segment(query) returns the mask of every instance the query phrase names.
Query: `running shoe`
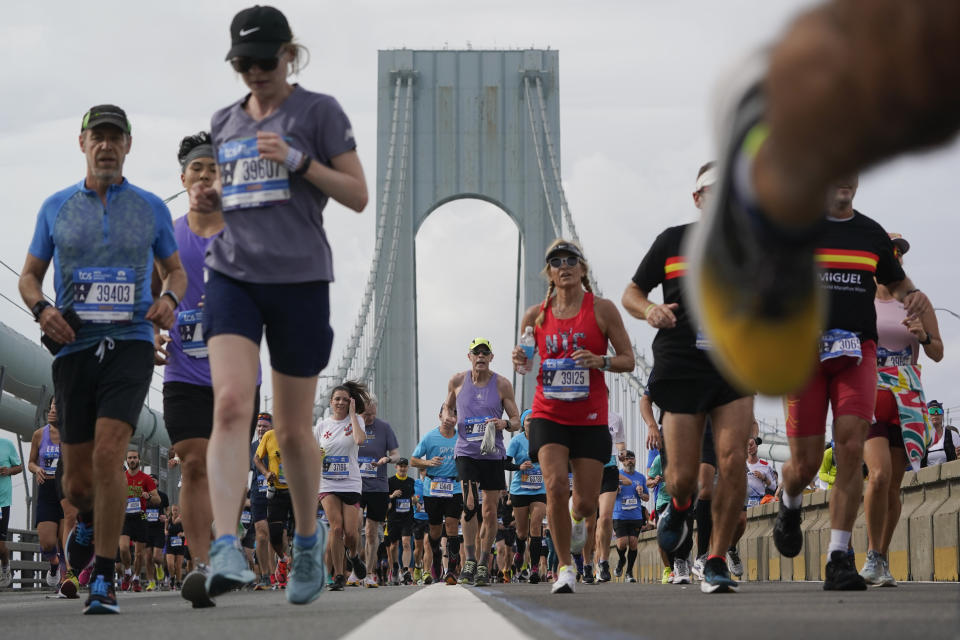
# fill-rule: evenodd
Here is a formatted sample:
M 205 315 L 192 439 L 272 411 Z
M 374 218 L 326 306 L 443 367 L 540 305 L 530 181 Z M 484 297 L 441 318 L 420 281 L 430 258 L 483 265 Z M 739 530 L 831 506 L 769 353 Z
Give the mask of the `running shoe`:
M 133 578 L 131 587 L 133 592 L 139 593 L 142 592 L 142 588 L 141 583 L 139 576 Z
M 400 577 L 398 573 L 396 572 L 391 572 L 391 582 L 392 586 L 399 586 L 400 584 Z
M 183 598 L 191 603 L 193 608 L 206 608 L 215 606 L 215 604 L 208 594 L 207 589 L 207 582 L 211 572 L 209 565 L 197 562 L 195 569 L 190 572 L 184 579 L 181 594 Z
M 673 584 L 690 584 L 690 568 L 688 559 L 678 557 L 674 559 Z
M 237 545 L 227 541 L 218 540 L 211 543 L 210 552 L 209 573 L 206 580 L 206 587 L 208 595 L 212 598 L 232 590 L 240 588 L 255 581 L 255 575 L 249 568 L 246 558 Z
M 599 574 L 597 580 L 601 583 L 609 582 L 612 578 L 608 561 L 604 561 L 600 563 L 600 569 Z
M 293 568 L 286 593 L 287 601 L 293 604 L 306 604 L 311 602 L 321 595 L 326 581 L 326 570 L 324 562 L 324 555 L 327 537 L 327 526 L 318 520 L 316 532 L 317 540 L 311 547 L 302 547 L 293 542 Z M 353 566 L 356 570 L 356 561 Z
M 266 591 L 271 589 L 271 584 L 268 576 L 262 576 L 260 580 L 256 584 L 254 587 L 254 591 Z
M 156 579 L 158 583 L 162 583 L 165 578 L 165 574 L 164 567 L 161 564 L 155 565 L 155 569 Z
M 735 546 L 731 546 L 727 551 L 726 558 L 730 572 L 734 576 L 740 579 L 743 575 L 743 566 L 741 558 L 737 548 Z
M 90 563 L 94 556 L 94 546 L 93 542 L 94 534 L 93 525 L 78 522 L 70 532 L 67 539 L 66 550 L 66 556 L 68 567 L 79 568 L 86 567 Z
M 125 574 L 122 578 L 120 587 L 121 591 L 128 591 L 131 589 L 132 579 L 130 574 Z
M 289 563 L 288 558 L 284 557 L 279 559 L 277 565 L 275 573 L 277 586 L 281 589 L 285 589 L 287 585 L 289 569 Z
M 60 585 L 58 592 L 58 597 L 70 599 L 75 599 L 79 597 L 79 589 L 80 585 L 77 577 L 73 573 L 72 571 L 68 571 Z
M 883 570 L 883 574 L 881 580 L 880 586 L 889 587 L 897 587 L 899 582 L 895 579 L 890 572 L 888 560 L 884 558 L 882 560 Z
M 464 565 L 459 577 L 459 584 L 474 584 L 475 574 L 477 570 L 477 563 L 471 560 L 467 560 Z
M 541 578 L 537 569 L 532 569 L 529 575 L 528 580 L 530 584 L 538 584 L 541 582 Z
M 845 551 L 833 551 L 830 555 L 825 568 L 825 578 L 823 586 L 823 590 L 852 591 L 867 590 L 867 585 L 864 579 L 857 571 L 853 560 Z
M 60 581 L 59 574 L 59 568 L 50 568 L 46 574 L 45 579 L 47 586 L 52 587 L 57 587 Z
M 144 591 L 151 592 L 156 590 L 156 583 L 154 580 L 150 580 L 147 585 L 147 586 Z
M 584 565 L 583 579 L 582 581 L 586 584 L 594 584 L 596 580 L 594 573 L 593 566 L 591 565 Z
M 419 584 L 423 577 L 423 570 L 419 567 L 415 567 L 413 574 L 413 582 Z
M 422 576 L 422 584 L 426 585 L 430 585 L 431 584 L 435 581 L 431 573 L 424 573 Z
M 90 593 L 85 603 L 84 614 L 96 615 L 97 614 L 114 614 L 119 613 L 119 610 L 112 580 L 107 581 L 103 575 L 97 575 L 95 579 L 90 586 Z
M 414 580 L 411 573 L 408 568 L 403 574 L 402 579 L 402 583 L 405 585 L 410 585 L 414 583 Z
M 570 514 L 572 527 L 571 530 L 570 554 L 577 554 L 581 552 L 586 542 L 587 534 L 587 525 L 585 517 L 579 520 L 575 519 L 573 514 L 572 497 L 570 499 Z
M 481 564 L 476 567 L 475 575 L 472 585 L 480 587 L 489 585 L 488 567 L 485 564 Z
M 871 549 L 867 551 L 865 563 L 859 574 L 867 584 L 878 586 L 882 585 L 883 573 L 883 557 L 876 551 Z
M 367 575 L 362 582 L 362 585 L 366 588 L 378 588 L 379 585 L 376 579 L 372 575 Z
M 798 555 L 803 545 L 803 533 L 800 526 L 802 522 L 802 513 L 800 508 L 792 509 L 787 507 L 781 501 L 773 532 L 774 544 L 781 555 L 792 558 Z
M 813 249 L 822 226 L 814 225 L 808 229 L 790 229 L 774 224 L 764 212 L 737 193 L 735 178 L 749 171 L 748 155 L 752 161 L 768 131 L 763 121 L 766 108 L 762 87 L 768 61 L 759 55 L 739 67 L 739 76 L 727 83 L 727 96 L 718 107 L 719 176 L 708 200 L 708 207 L 682 251 L 689 260 L 684 294 L 712 347 L 706 352 L 734 387 L 777 396 L 800 388 L 809 377 L 815 360 L 809 356 L 815 352 L 826 310 L 825 299 L 819 287 Z
M 358 555 L 355 557 L 349 559 L 351 565 L 352 571 L 359 580 L 363 580 L 367 574 L 367 569 L 365 564 Z
M 339 573 L 334 579 L 333 583 L 328 586 L 329 591 L 343 591 L 345 584 L 345 579 L 343 575 Z
M 625 582 L 630 583 L 635 583 L 637 582 L 636 578 L 632 575 L 628 575 L 625 580 Z
M 731 578 L 727 565 L 724 559 L 720 557 L 708 558 L 704 565 L 703 573 L 704 577 L 700 585 L 702 593 L 724 593 L 735 592 L 739 589 L 739 584 Z
M 458 578 L 456 574 L 451 570 L 447 570 L 443 575 L 441 579 L 446 585 L 451 586 L 458 584 Z M 429 582 L 425 583 L 429 585 Z M 438 579 L 438 584 L 440 581 Z
M 13 579 L 13 574 L 11 568 L 8 566 L 0 567 L 0 588 L 8 588 L 12 585 Z
M 362 581 L 351 571 L 346 581 L 346 586 L 351 587 L 358 587 L 365 583 L 366 578 Z M 373 579 L 369 575 L 367 578 Z
M 701 581 L 703 580 L 703 567 L 708 555 L 704 554 L 697 557 L 694 562 L 691 570 L 691 574 L 696 578 Z
M 671 583 L 672 571 L 670 567 L 664 567 L 663 572 L 662 570 L 661 584 L 667 584 Z M 628 575 L 627 582 L 632 576 Z
M 626 564 L 626 557 L 621 557 L 618 561 L 615 571 L 614 575 L 618 578 L 622 577 L 623 575 L 624 568 Z
M 671 500 L 660 518 L 657 531 L 657 538 L 659 547 L 668 554 L 675 552 L 684 542 L 691 533 L 687 518 L 693 510 L 689 507 L 682 511 L 676 508 L 673 501 Z
M 82 586 L 88 586 L 91 580 L 93 567 L 92 564 L 88 564 L 80 573 L 77 577 L 78 582 Z
M 554 582 L 552 589 L 552 594 L 565 593 L 574 593 L 576 585 L 576 570 L 574 566 L 570 565 L 564 565 L 559 568 L 556 582 Z

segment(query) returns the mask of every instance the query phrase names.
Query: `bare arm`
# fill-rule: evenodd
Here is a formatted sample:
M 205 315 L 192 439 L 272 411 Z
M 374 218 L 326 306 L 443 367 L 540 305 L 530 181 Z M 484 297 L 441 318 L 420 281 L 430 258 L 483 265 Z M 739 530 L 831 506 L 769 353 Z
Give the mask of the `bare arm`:
M 624 292 L 621 302 L 626 310 L 635 318 L 646 320 L 651 327 L 659 329 L 666 328 L 672 328 L 676 326 L 676 318 L 674 311 L 680 307 L 677 303 L 659 304 L 652 302 L 648 299 L 649 292 L 645 292 L 633 282 L 630 282 Z
M 332 168 L 315 161 L 311 162 L 310 166 L 304 176 L 308 181 L 338 202 L 359 213 L 366 207 L 368 200 L 368 194 L 363 169 L 356 151 L 348 151 L 331 159 Z
M 456 407 L 456 403 L 457 391 L 462 385 L 465 374 L 461 372 L 453 375 L 448 384 L 448 392 L 443 405 L 443 409 L 441 419 L 445 426 L 448 428 L 457 424 Z
M 185 294 L 187 283 L 187 276 L 180 261 L 179 252 L 175 252 L 164 259 L 156 258 L 155 263 L 159 276 L 162 281 L 162 290 L 172 292 L 178 299 L 182 299 Z M 145 317 L 163 329 L 168 329 L 172 326 L 175 319 L 174 311 L 177 305 L 169 296 L 163 295 L 154 300 Z
M 527 362 L 526 356 L 522 348 L 517 344 L 511 352 L 511 357 L 515 372 L 520 373 L 518 368 L 524 366 Z M 535 327 L 535 322 L 536 318 L 539 313 L 539 306 L 535 305 L 528 308 L 524 314 L 521 323 L 521 327 Z
M 505 428 L 509 431 L 513 432 L 517 431 L 521 428 L 518 407 L 516 403 L 514 391 L 512 384 L 505 376 L 498 376 L 498 391 L 506 413 L 508 417 L 507 421 L 498 420 L 498 428 Z M 499 423 L 503 423 L 502 427 Z
M 42 430 L 38 429 L 34 433 L 31 439 L 31 446 L 28 461 L 27 468 L 30 473 L 36 475 L 38 483 L 42 483 L 47 478 L 42 467 L 38 464 L 39 450 L 40 442 L 42 438 Z
M 660 431 L 653 412 L 653 405 L 652 400 L 649 395 L 645 394 L 641 397 L 640 406 L 641 415 L 647 429 L 646 444 L 648 449 L 656 449 L 660 450 L 662 445 Z
M 595 316 L 600 329 L 606 335 L 612 346 L 616 355 L 610 358 L 608 370 L 612 372 L 628 372 L 634 370 L 635 362 L 632 347 L 621 316 L 617 308 L 610 300 L 603 298 L 595 298 Z M 601 359 L 600 367 L 604 366 Z
M 38 258 L 28 253 L 18 283 L 18 288 L 22 298 L 29 309 L 45 298 L 42 291 L 42 283 L 49 265 L 49 261 Z M 43 310 L 39 317 L 39 322 L 42 332 L 63 345 L 74 341 L 76 337 L 75 333 L 56 307 L 52 305 Z

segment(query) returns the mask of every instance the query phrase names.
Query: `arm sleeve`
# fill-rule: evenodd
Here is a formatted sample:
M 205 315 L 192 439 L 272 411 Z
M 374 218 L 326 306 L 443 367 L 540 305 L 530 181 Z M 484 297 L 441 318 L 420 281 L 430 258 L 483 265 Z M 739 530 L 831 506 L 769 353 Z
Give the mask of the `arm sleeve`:
M 504 464 L 504 469 L 510 471 L 519 471 L 519 465 L 515 464 L 513 460 L 513 457 L 508 455 L 505 459 Z
M 174 233 L 172 218 L 168 208 L 160 199 L 154 196 L 154 200 L 151 204 L 154 212 L 155 222 L 157 231 L 153 246 L 153 251 L 155 256 L 161 259 L 166 259 L 176 252 L 178 248 Z
M 48 261 L 52 258 L 54 251 L 54 245 L 50 220 L 53 216 L 48 212 L 51 205 L 49 199 L 41 208 L 37 216 L 36 224 L 34 234 L 28 250 L 30 254 L 42 260 Z
M 387 423 L 385 423 L 386 427 L 386 448 L 388 452 L 395 449 L 399 448 L 398 440 L 391 426 Z
M 317 148 L 326 159 L 332 159 L 346 152 L 355 150 L 357 146 L 350 121 L 340 104 L 330 96 L 325 103 L 325 107 L 319 111 L 320 122 L 317 128 L 317 137 L 315 141 Z
M 412 457 L 420 458 L 424 458 L 424 451 L 425 449 L 424 440 L 421 440 L 417 445 L 415 449 L 412 454 Z
M 644 292 L 648 294 L 664 281 L 664 233 L 660 233 L 638 267 L 632 279 L 633 283 Z

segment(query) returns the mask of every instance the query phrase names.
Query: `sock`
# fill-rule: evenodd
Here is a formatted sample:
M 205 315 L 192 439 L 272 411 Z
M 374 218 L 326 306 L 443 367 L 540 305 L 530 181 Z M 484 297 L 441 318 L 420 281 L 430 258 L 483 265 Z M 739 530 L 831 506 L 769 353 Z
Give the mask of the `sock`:
M 214 544 L 228 544 L 232 546 L 237 546 L 238 542 L 238 538 L 234 535 L 226 534 L 215 539 Z
M 124 571 L 124 575 L 129 576 L 133 575 L 132 574 L 132 569 L 128 568 L 127 567 Z
M 786 491 L 783 491 L 781 500 L 785 507 L 792 509 L 799 509 L 802 505 L 802 495 L 793 496 L 789 495 Z
M 697 532 L 697 556 L 699 557 L 708 553 L 709 549 L 709 544 L 712 528 L 711 500 L 699 500 L 695 507 L 695 516 Z
M 490 555 L 490 553 L 486 551 L 482 551 L 479 555 L 477 562 L 478 566 L 481 565 L 487 566 Z
M 684 505 L 679 504 L 676 498 L 672 498 L 672 504 L 675 510 L 683 512 L 687 511 L 690 507 L 693 499 L 687 499 Z
M 618 547 L 617 546 L 616 550 L 619 557 L 619 561 L 618 565 L 621 566 L 626 562 L 626 553 L 627 549 Z
M 449 556 L 448 563 L 448 567 L 452 569 L 459 566 L 460 554 L 460 540 L 456 537 L 448 538 L 448 550 Z
M 525 552 L 527 544 L 527 540 L 523 539 L 517 538 L 516 544 L 517 548 L 517 552 L 522 558 Z
M 578 573 L 583 573 L 583 565 L 584 561 L 582 553 L 573 555 Z
M 440 548 L 440 539 L 435 539 L 428 535 L 428 539 L 432 553 L 432 567 L 435 573 L 440 574 L 442 566 L 442 556 Z
M 629 549 L 627 556 L 627 575 L 632 575 L 634 566 L 638 553 L 638 549 Z
M 312 548 L 318 542 L 318 534 L 316 531 L 310 536 L 302 536 L 295 532 L 293 544 L 298 547 L 303 548 Z
M 95 558 L 93 574 L 96 576 L 98 575 L 102 575 L 107 583 L 112 583 L 114 579 L 115 563 L 115 558 L 107 558 L 100 556 L 96 556 Z
M 92 510 L 91 511 L 78 513 L 77 518 L 78 524 L 83 524 L 89 528 L 93 527 L 94 518 L 94 514 Z
M 535 571 L 539 571 L 539 561 L 542 554 L 542 536 L 530 536 L 530 559 L 531 569 Z
M 852 532 L 835 529 L 831 529 L 830 534 L 830 540 L 828 548 L 828 558 L 835 551 L 846 553 L 848 549 Z

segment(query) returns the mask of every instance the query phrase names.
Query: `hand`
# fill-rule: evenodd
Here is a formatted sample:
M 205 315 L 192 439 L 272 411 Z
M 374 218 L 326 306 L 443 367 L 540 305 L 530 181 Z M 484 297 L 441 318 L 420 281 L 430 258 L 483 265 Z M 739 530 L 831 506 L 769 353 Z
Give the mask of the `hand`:
M 399 490 L 396 490 L 390 494 L 390 498 L 394 499 L 399 497 L 402 495 L 402 491 L 398 489 Z
M 646 445 L 648 449 L 657 449 L 658 451 L 662 449 L 661 436 L 659 429 L 655 427 L 648 426 L 647 429 Z
M 595 354 L 587 350 L 581 349 L 574 351 L 571 355 L 571 357 L 576 363 L 580 367 L 598 369 L 603 367 L 603 357 Z
M 175 318 L 174 311 L 176 306 L 170 296 L 162 295 L 156 299 L 146 313 L 145 319 L 153 322 L 162 329 L 170 329 L 173 325 Z
M 72 328 L 63 317 L 58 309 L 51 305 L 51 306 L 44 308 L 39 317 L 39 323 L 42 331 L 52 339 L 61 344 L 67 344 L 72 342 L 76 339 L 76 334 Z
M 509 422 L 505 420 L 499 419 L 494 419 L 488 422 L 493 423 L 495 430 L 502 430 L 509 426 Z
M 620 484 L 623 486 L 631 486 L 634 484 L 632 480 L 621 475 L 620 478 Z
M 511 353 L 511 357 L 515 370 L 527 364 L 527 358 L 523 348 L 518 345 L 513 348 Z
M 262 157 L 275 161 L 279 164 L 284 165 L 289 151 L 289 146 L 283 138 L 283 137 L 276 133 L 263 131 L 257 131 L 257 145 L 258 151 Z
M 172 468 L 178 464 L 179 464 L 179 459 L 175 457 L 168 459 L 168 468 Z
M 268 483 L 275 483 L 277 479 L 277 474 L 271 471 L 270 471 L 266 474 L 265 479 L 266 479 Z
M 917 319 L 931 306 L 926 294 L 919 290 L 916 290 L 904 297 L 902 302 L 907 312 L 908 319 Z
M 444 427 L 450 428 L 456 426 L 457 422 L 456 417 L 447 411 L 445 409 L 444 416 L 442 421 Z
M 49 478 L 43 470 L 44 469 L 40 469 L 34 474 L 37 484 L 39 485 L 43 484 Z
M 655 306 L 650 308 L 646 315 L 646 320 L 650 326 L 658 329 L 665 328 L 674 328 L 676 325 L 676 317 L 674 313 L 679 307 L 679 303 L 670 303 Z
M 219 210 L 221 205 L 221 200 L 219 190 L 215 187 L 206 185 L 202 182 L 196 182 L 188 191 L 190 209 L 202 213 L 212 213 Z
M 390 461 L 389 457 L 382 457 L 374 461 L 373 465 L 376 467 L 382 466 L 390 462 Z
M 149 500 L 150 499 L 150 495 L 149 492 L 145 491 L 142 491 L 141 495 L 141 499 L 145 499 Z
M 436 467 L 441 465 L 443 461 L 443 457 L 439 456 L 436 456 L 427 461 L 428 466 L 432 467 Z
M 356 415 L 356 404 L 355 400 L 352 396 L 350 399 L 349 408 L 349 415 L 352 417 Z
M 169 335 L 158 333 L 154 333 L 154 364 L 157 366 L 162 366 L 168 364 L 169 353 L 165 346 L 167 344 L 172 340 Z
M 901 322 L 915 338 L 916 337 L 918 341 L 923 342 L 927 339 L 929 334 L 925 330 L 922 322 L 919 317 L 907 317 Z
M 519 465 L 519 469 L 522 470 L 528 470 L 534 467 L 532 461 L 528 460 L 526 461 L 525 461 Z

